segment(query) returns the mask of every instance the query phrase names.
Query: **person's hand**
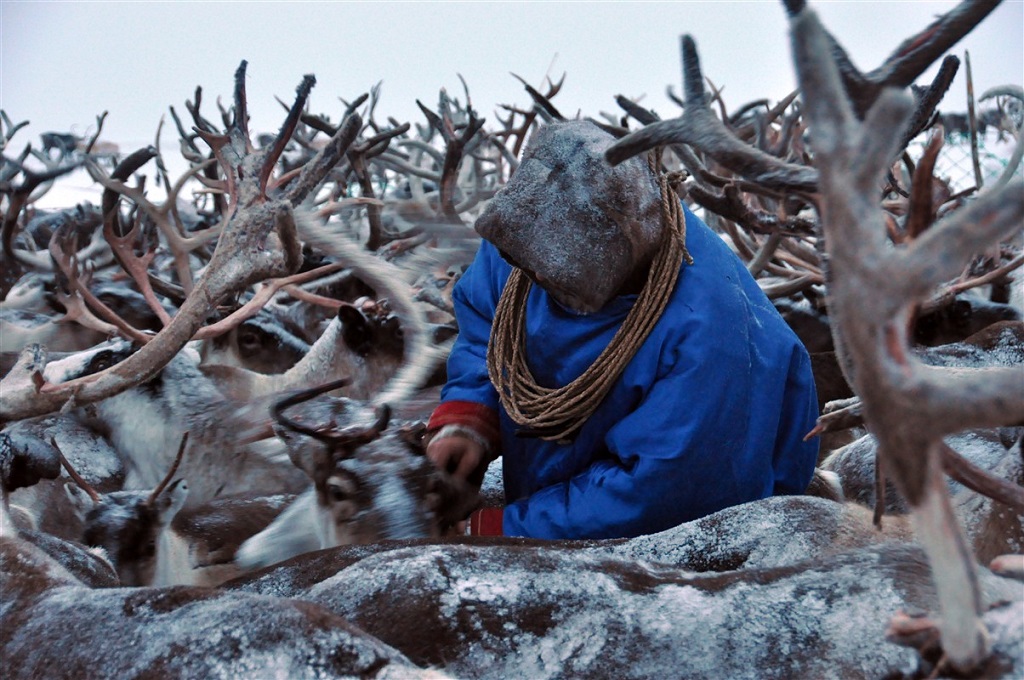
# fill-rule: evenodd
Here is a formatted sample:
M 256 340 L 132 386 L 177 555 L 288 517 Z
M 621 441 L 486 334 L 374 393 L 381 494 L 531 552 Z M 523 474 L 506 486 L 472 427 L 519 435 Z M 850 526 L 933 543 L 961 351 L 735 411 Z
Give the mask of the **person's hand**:
M 439 469 L 447 472 L 455 477 L 468 482 L 473 474 L 481 465 L 484 459 L 484 448 L 482 444 L 469 437 L 458 434 L 454 434 L 434 439 L 427 446 L 426 455 Z

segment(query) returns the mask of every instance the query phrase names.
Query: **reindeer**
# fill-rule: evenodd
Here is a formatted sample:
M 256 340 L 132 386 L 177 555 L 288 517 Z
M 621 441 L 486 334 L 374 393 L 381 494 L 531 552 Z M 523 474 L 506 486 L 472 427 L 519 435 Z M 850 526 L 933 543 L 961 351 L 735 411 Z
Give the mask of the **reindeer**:
M 202 366 L 216 365 L 241 367 L 262 374 L 278 374 L 286 371 L 302 359 L 309 350 L 309 344 L 288 329 L 282 319 L 276 317 L 265 309 L 222 335 L 202 341 L 199 351 Z
M 0 435 L 0 448 L 12 447 L 24 455 L 22 459 L 49 460 L 57 474 L 52 478 L 45 477 L 36 483 L 9 490 L 12 515 L 16 512 L 27 521 L 18 524 L 24 529 L 39 530 L 63 539 L 76 540 L 82 536 L 81 521 L 63 489 L 69 478 L 58 461 L 58 453 L 66 450 L 68 459 L 90 486 L 104 493 L 121 489 L 124 482 L 124 466 L 117 452 L 102 435 L 68 413 L 21 421 L 9 425 Z
M 258 497 L 249 496 L 220 498 L 182 512 L 188 488 L 182 479 L 171 482 L 185 447 L 183 439 L 178 458 L 161 483 L 151 491 L 124 491 L 100 495 L 74 469 L 61 454 L 61 462 L 76 484 L 66 486 L 65 491 L 78 512 L 83 528 L 81 539 L 87 545 L 101 549 L 109 556 L 123 585 L 136 586 L 197 585 L 212 586 L 239 574 L 232 562 L 235 550 L 243 541 L 264 528 L 277 516 L 292 497 L 288 496 Z
M 56 539 L 29 542 L 13 524 L 7 509 L 7 490 L 17 484 L 32 485 L 45 473 L 44 467 L 21 459 L 29 454 L 7 446 L 0 449 L 0 672 L 5 678 L 70 677 L 118 678 L 148 675 L 161 676 L 204 677 L 219 674 L 259 677 L 281 674 L 296 678 L 443 678 L 441 673 L 418 668 L 401 654 L 324 609 L 309 603 L 198 587 L 152 588 L 95 588 L 91 585 L 106 585 L 91 564 L 84 566 L 82 553 Z M 36 471 L 17 480 L 10 476 L 13 470 Z
M 305 485 L 305 477 L 290 464 L 283 444 L 271 436 L 268 404 L 225 401 L 215 385 L 199 370 L 197 353 L 186 350 L 175 355 L 154 379 L 80 410 L 83 419 L 104 432 L 123 460 L 125 471 L 124 489 L 151 489 L 158 485 L 172 461 L 185 431 L 192 432 L 182 466 L 182 476 L 189 480 L 188 507 L 195 507 L 216 497 L 244 492 L 274 494 L 300 491 Z M 115 340 L 55 362 L 48 363 L 42 373 L 43 379 L 57 385 L 116 365 L 137 354 L 135 347 L 127 341 Z
M 279 375 L 266 375 L 235 366 L 206 364 L 201 366 L 202 372 L 213 381 L 219 391 L 239 401 L 250 400 L 291 391 L 309 383 L 351 377 L 346 396 L 364 400 L 379 392 L 402 366 L 404 345 L 403 323 L 384 305 L 362 297 L 353 304 L 340 304 L 335 317 L 305 355 L 293 366 Z
M 0 674 L 13 680 L 46 677 L 87 676 L 100 679 L 144 676 L 208 677 L 222 673 L 232 676 L 265 677 L 281 674 L 291 678 L 357 677 L 378 678 L 443 678 L 440 673 L 419 668 L 398 652 L 322 608 L 303 602 L 196 587 L 92 589 L 42 550 L 20 537 L 5 510 L 6 498 L 0 506 L 0 658 Z M 133 639 L 145 644 L 125 644 Z
M 655 677 L 672 674 L 696 678 L 876 677 L 910 675 L 915 669 L 915 652 L 886 642 L 887 625 L 869 614 L 881 610 L 927 611 L 939 602 L 921 549 L 901 541 L 846 547 L 832 553 L 793 559 L 792 549 L 802 541 L 771 543 L 749 553 L 748 565 L 734 559 L 708 564 L 700 574 L 687 568 L 701 564 L 702 549 L 725 556 L 731 533 L 706 522 L 677 534 L 678 543 L 646 537 L 624 541 L 547 541 L 507 538 L 400 541 L 364 546 L 345 546 L 298 557 L 269 570 L 226 584 L 229 589 L 312 601 L 348 618 L 421 664 L 440 665 L 455 675 L 480 678 L 593 676 Z M 986 618 L 1000 623 L 994 654 L 986 668 L 993 675 L 1016 668 L 1015 647 L 1024 629 L 1020 582 L 980 571 L 985 602 L 1000 603 Z M 689 560 L 661 562 L 665 549 L 689 552 Z M 751 536 L 756 514 L 734 514 L 735 526 L 745 523 Z M 808 513 L 804 527 L 811 538 L 818 525 Z M 778 508 L 785 498 L 755 502 Z M 828 501 L 809 499 L 818 509 Z
M 65 491 L 75 508 L 84 527 L 82 541 L 89 546 L 102 549 L 109 558 L 117 573 L 121 584 L 129 586 L 152 585 L 157 570 L 158 552 L 164 552 L 158 545 L 166 527 L 182 507 L 188 494 L 188 486 L 181 479 L 170 482 L 178 468 L 185 450 L 188 438 L 187 434 L 182 439 L 174 462 L 164 478 L 153 491 L 119 491 L 106 494 L 102 497 L 77 473 L 58 449 L 61 463 L 75 483 L 66 486 Z
M 236 563 L 247 568 L 267 565 L 306 551 L 341 545 L 440 535 L 463 518 L 479 503 L 476 491 L 436 468 L 424 455 L 423 425 L 411 425 L 388 431 L 391 408 L 385 403 L 377 408 L 374 422 L 368 426 L 358 424 L 368 419 L 368 408 L 350 400 L 335 402 L 332 420 L 341 416 L 350 426 L 311 427 L 285 414 L 288 409 L 341 386 L 340 381 L 297 392 L 276 402 L 273 408 L 280 435 L 286 439 L 293 462 L 307 474 L 314 484 L 267 528 L 244 543 L 237 552 Z

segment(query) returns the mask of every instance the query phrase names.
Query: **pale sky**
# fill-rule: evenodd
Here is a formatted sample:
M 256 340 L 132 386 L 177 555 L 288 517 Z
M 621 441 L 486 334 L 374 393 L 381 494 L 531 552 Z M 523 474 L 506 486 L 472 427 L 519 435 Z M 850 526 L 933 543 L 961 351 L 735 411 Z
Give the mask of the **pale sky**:
M 107 109 L 103 138 L 119 144 L 124 154 L 152 142 L 159 122 L 171 105 L 187 119 L 184 103 L 201 84 L 205 117 L 217 121 L 216 96 L 230 106 L 234 72 L 241 59 L 248 59 L 248 99 L 253 130 L 276 130 L 284 117 L 275 95 L 290 102 L 304 73 L 317 75 L 310 108 L 337 121 L 344 107 L 339 98 L 351 100 L 383 80 L 377 121 L 425 122 L 414 100 L 435 107 L 440 87 L 463 100 L 459 73 L 466 79 L 474 107 L 495 127 L 494 111 L 499 104 L 529 105 L 529 98 L 511 71 L 537 86 L 548 73 L 556 79 L 566 72 L 565 86 L 554 102 L 566 116 L 618 112 L 614 95 L 644 96 L 642 103 L 667 118 L 679 113 L 664 93 L 668 85 L 680 92 L 679 36 L 687 32 L 695 38 L 706 76 L 724 89 L 723 98 L 732 109 L 757 98 L 780 99 L 794 87 L 785 11 L 777 0 L 640 2 L 59 2 L 2 0 L 0 7 L 0 105 L 14 121 L 32 121 L 15 139 L 18 151 L 45 131 L 70 131 L 86 136 L 94 130 L 96 116 Z M 810 3 L 863 71 L 876 67 L 904 38 L 921 29 L 956 2 L 848 0 Z M 977 95 L 992 86 L 1024 83 L 1024 0 L 1007 0 L 953 51 L 970 53 Z M 965 80 L 962 67 L 942 109 L 965 111 Z M 165 154 L 176 153 L 176 136 L 168 116 L 163 139 Z

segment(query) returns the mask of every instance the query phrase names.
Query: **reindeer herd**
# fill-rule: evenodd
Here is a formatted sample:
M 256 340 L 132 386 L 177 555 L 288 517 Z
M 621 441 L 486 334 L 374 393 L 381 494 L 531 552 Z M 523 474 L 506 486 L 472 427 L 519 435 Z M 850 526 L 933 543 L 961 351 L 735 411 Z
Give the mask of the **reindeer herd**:
M 3 126 L 0 431 L 0 667 L 3 677 L 653 677 L 820 678 L 1019 677 L 1024 671 L 1024 331 L 1021 278 L 1024 187 L 1020 179 L 1024 91 L 1014 84 L 983 94 L 984 120 L 1018 145 L 1003 176 L 956 193 L 935 168 L 945 139 L 938 107 L 960 64 L 946 55 L 932 84 L 913 84 L 999 3 L 967 0 L 908 39 L 878 68 L 863 74 L 802 0 L 787 0 L 799 91 L 774 106 L 757 101 L 731 113 L 703 72 L 693 38 L 682 38 L 683 113 L 667 121 L 620 96 L 621 113 L 596 122 L 621 139 L 606 154 L 610 164 L 654 148 L 685 178 L 677 190 L 731 245 L 812 353 L 821 404 L 819 466 L 808 492 L 736 506 L 655 535 L 620 540 L 562 541 L 462 537 L 459 524 L 477 506 L 503 504 L 499 463 L 477 489 L 438 469 L 424 455 L 426 418 L 437 401 L 455 325 L 449 293 L 478 246 L 472 220 L 514 172 L 526 136 L 561 113 L 552 102 L 562 82 L 527 88 L 531 107 L 502 106 L 496 129 L 445 91 L 422 125 L 376 120 L 377 90 L 348 103 L 339 124 L 305 110 L 314 77 L 304 77 L 278 134 L 252 140 L 246 107 L 245 61 L 235 74 L 233 105 L 212 121 L 201 111 L 202 90 L 185 104 L 191 125 L 170 108 L 190 170 L 174 181 L 156 144 L 122 158 L 101 151 L 98 140 L 49 133 L 14 156 L 15 123 L 0 111 Z M 33 203 L 66 174 L 84 171 L 99 185 L 101 202 L 47 213 Z M 916 159 L 907 144 L 924 133 L 928 141 Z

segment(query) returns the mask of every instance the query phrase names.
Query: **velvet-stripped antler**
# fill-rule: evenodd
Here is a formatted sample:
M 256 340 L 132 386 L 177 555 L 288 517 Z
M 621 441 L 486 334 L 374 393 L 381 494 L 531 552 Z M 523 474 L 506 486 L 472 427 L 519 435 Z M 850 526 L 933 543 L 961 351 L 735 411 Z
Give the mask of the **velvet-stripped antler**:
M 30 347 L 20 363 L 2 382 L 0 393 L 0 423 L 56 411 L 73 398 L 78 403 L 92 402 L 117 394 L 155 376 L 194 335 L 221 299 L 238 290 L 267 279 L 290 275 L 298 269 L 302 259 L 293 216 L 293 207 L 308 198 L 341 156 L 360 128 L 358 118 L 343 123 L 336 134 L 318 155 L 308 162 L 279 198 L 266 194 L 272 170 L 298 119 L 313 82 L 309 75 L 299 87 L 295 103 L 271 148 L 254 153 L 249 142 L 244 91 L 245 62 L 236 73 L 234 119 L 226 134 L 220 135 L 204 130 L 199 134 L 214 147 L 231 188 L 229 214 L 209 264 L 176 315 L 152 340 L 126 360 L 102 372 L 41 390 L 31 378 L 39 370 L 37 353 Z
M 820 180 L 820 216 L 830 263 L 830 310 L 834 331 L 846 351 L 849 376 L 862 402 L 866 423 L 879 442 L 879 462 L 912 506 L 919 538 L 929 554 L 940 598 L 942 642 L 949 661 L 959 669 L 973 669 L 988 655 L 987 634 L 980 620 L 982 606 L 974 560 L 953 515 L 941 470 L 941 437 L 968 427 L 994 426 L 1024 420 L 1024 398 L 1019 391 L 1019 370 L 997 368 L 958 372 L 924 365 L 910 353 L 905 320 L 912 305 L 929 296 L 935 287 L 958 273 L 973 254 L 1017 231 L 1024 216 L 1024 185 L 1017 182 L 989 193 L 929 229 L 905 249 L 895 250 L 888 246 L 884 221 L 876 199 L 880 185 L 901 143 L 915 107 L 908 95 L 883 89 L 860 121 L 844 90 L 842 78 L 833 58 L 833 43 L 812 11 L 804 9 L 792 18 L 792 45 Z

